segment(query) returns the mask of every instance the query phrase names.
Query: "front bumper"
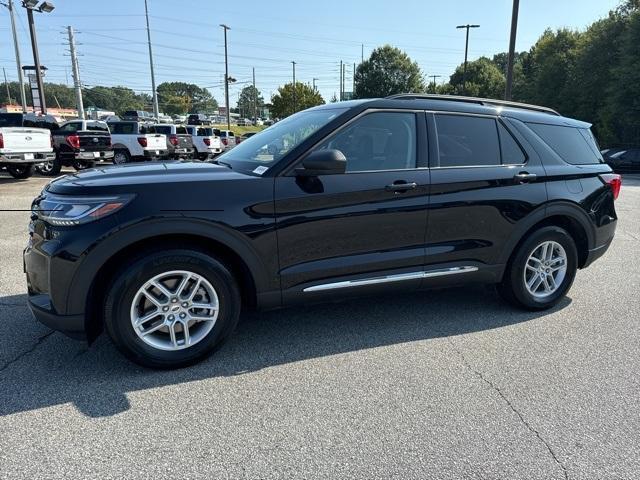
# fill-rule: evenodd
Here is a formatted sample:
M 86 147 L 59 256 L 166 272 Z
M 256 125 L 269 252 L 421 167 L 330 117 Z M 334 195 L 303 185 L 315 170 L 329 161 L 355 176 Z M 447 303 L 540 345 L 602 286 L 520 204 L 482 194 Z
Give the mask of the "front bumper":
M 55 160 L 55 152 L 38 152 L 36 153 L 9 153 L 0 155 L 0 163 L 13 164 L 26 164 L 43 163 L 49 161 Z
M 61 315 L 55 312 L 47 295 L 41 294 L 38 295 L 30 294 L 28 300 L 28 305 L 34 316 L 39 322 L 52 329 L 58 331 L 72 338 L 79 340 L 87 340 L 84 315 Z

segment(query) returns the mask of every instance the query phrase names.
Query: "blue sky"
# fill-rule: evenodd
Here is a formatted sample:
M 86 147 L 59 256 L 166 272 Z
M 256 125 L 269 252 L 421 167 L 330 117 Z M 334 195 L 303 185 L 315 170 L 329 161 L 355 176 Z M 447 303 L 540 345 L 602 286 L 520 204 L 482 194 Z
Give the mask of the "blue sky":
M 360 61 L 362 43 L 365 59 L 374 47 L 388 43 L 403 49 L 418 63 L 425 75 L 443 75 L 438 81 L 444 81 L 464 58 L 464 31 L 454 29 L 457 24 L 476 23 L 482 27 L 471 31 L 469 59 L 507 50 L 512 0 L 451 0 L 447 1 L 405 0 L 401 2 L 328 0 L 316 1 L 285 0 L 228 2 L 208 0 L 148 0 L 157 81 L 188 81 L 208 88 L 219 102 L 223 103 L 224 54 L 221 22 L 228 25 L 230 75 L 239 80 L 230 90 L 231 104 L 235 105 L 239 91 L 251 81 L 251 68 L 256 68 L 256 84 L 267 100 L 279 85 L 291 80 L 291 61 L 296 60 L 296 80 L 311 83 L 313 78 L 326 101 L 339 89 L 339 60 L 349 63 L 347 83 L 351 82 L 353 63 Z M 143 0 L 52 0 L 57 7 L 51 14 L 35 14 L 42 64 L 49 68 L 46 80 L 71 84 L 70 60 L 65 51 L 66 26 L 71 25 L 76 30 L 82 83 L 86 85 L 125 85 L 137 91 L 151 92 Z M 617 5 L 619 0 L 521 0 L 517 50 L 529 49 L 546 27 L 582 29 Z M 0 65 L 5 67 L 9 80 L 16 80 L 16 73 L 8 12 L 3 6 L 0 10 Z M 32 58 L 24 9 L 17 7 L 18 27 L 23 64 L 32 64 Z

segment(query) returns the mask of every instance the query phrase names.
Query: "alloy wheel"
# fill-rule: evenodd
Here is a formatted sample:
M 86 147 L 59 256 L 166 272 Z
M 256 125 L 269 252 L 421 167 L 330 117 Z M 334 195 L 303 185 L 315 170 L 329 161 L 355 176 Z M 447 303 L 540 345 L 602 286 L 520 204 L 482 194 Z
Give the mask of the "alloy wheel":
M 567 255 L 565 250 L 560 243 L 553 241 L 545 241 L 534 248 L 527 260 L 524 271 L 524 280 L 527 291 L 536 298 L 542 298 L 547 297 L 556 292 L 562 283 L 566 275 L 567 269 Z
M 166 351 L 174 351 L 189 348 L 204 339 L 215 325 L 219 311 L 219 302 L 217 293 L 209 281 L 201 275 L 189 271 L 177 270 L 162 273 L 146 281 L 137 291 L 132 302 L 130 314 L 131 324 L 138 337 L 149 346 Z

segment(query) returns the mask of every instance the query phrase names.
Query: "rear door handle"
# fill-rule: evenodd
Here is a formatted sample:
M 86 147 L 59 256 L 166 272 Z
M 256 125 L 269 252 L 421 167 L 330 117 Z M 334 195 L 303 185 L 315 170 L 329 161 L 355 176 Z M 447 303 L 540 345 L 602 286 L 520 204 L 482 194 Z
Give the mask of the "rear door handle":
M 418 184 L 414 182 L 408 183 L 404 181 L 399 181 L 392 184 L 384 186 L 386 191 L 395 192 L 404 192 L 410 190 L 416 189 Z
M 526 172 L 520 172 L 514 176 L 515 181 L 518 183 L 526 183 L 534 181 L 537 177 L 537 175 L 535 174 L 530 173 Z

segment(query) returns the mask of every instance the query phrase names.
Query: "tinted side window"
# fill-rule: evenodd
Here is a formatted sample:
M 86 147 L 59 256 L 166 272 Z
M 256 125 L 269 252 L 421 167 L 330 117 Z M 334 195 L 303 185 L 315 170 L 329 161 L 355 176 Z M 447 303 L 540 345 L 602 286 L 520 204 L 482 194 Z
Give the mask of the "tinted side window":
M 188 133 L 186 128 L 184 127 L 176 127 L 176 133 L 179 134 L 186 134 Z
M 586 164 L 603 163 L 602 157 L 595 146 L 595 140 L 588 129 L 582 129 L 568 126 L 552 125 L 528 123 L 527 125 L 553 150 L 566 162 L 572 164 Z
M 519 145 L 513 137 L 502 124 L 501 122 L 498 122 L 498 127 L 500 139 L 500 144 L 503 164 L 524 164 L 526 161 L 526 157 Z
M 80 123 L 74 122 L 73 123 L 69 123 L 63 126 L 60 130 L 64 131 L 65 132 L 76 132 L 79 128 Z
M 500 165 L 500 147 L 498 139 L 498 132 L 495 119 L 491 118 L 460 115 L 435 114 L 439 152 L 439 167 Z
M 134 125 L 130 123 L 120 123 L 118 124 L 112 124 L 110 125 L 111 129 L 111 132 L 115 134 L 131 134 L 135 133 L 134 130 Z
M 414 113 L 392 112 L 377 112 L 368 114 L 356 120 L 338 133 L 322 143 L 318 148 L 336 149 L 341 151 L 347 159 L 346 172 L 409 169 L 416 168 L 416 121 Z

